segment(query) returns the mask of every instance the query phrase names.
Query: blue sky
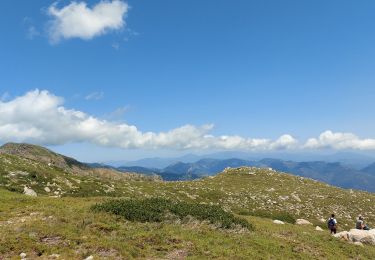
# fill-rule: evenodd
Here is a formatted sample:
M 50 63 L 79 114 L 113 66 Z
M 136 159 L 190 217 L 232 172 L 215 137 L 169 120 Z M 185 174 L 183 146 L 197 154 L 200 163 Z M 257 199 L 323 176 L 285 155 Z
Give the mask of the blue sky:
M 87 138 L 52 138 L 43 122 L 43 136 L 29 136 L 24 132 L 31 126 L 40 131 L 42 126 L 26 120 L 24 114 L 14 122 L 0 118 L 0 125 L 7 134 L 0 135 L 0 142 L 24 141 L 42 144 L 84 160 L 131 158 L 206 150 L 247 150 L 246 145 L 217 144 L 220 140 L 206 142 L 202 136 L 209 135 L 219 139 L 223 136 L 237 136 L 246 139 L 270 139 L 265 149 L 301 149 L 309 138 L 315 138 L 313 148 L 375 150 L 374 100 L 375 96 L 375 1 L 361 1 L 222 1 L 86 1 L 86 10 L 93 10 L 94 5 L 119 3 L 127 8 L 120 17 L 122 24 L 107 26 L 100 32 L 82 36 L 81 32 L 72 36 L 59 32 L 57 39 L 51 36 L 51 24 L 61 19 L 49 11 L 52 5 L 58 11 L 72 5 L 72 1 L 6 0 L 0 2 L 2 13 L 0 20 L 0 93 L 4 112 L 13 109 L 11 116 L 15 119 L 18 109 L 12 102 L 38 89 L 37 97 L 44 98 L 59 97 L 65 100 L 55 104 L 69 110 L 81 111 L 87 115 L 116 126 L 123 124 L 136 126 L 139 131 L 158 134 L 189 125 L 199 128 L 207 124 L 214 124 L 213 128 L 182 142 L 175 135 L 177 146 L 172 143 L 159 145 L 159 138 L 150 145 L 117 146 L 114 140 L 109 142 Z M 283 134 L 298 140 L 298 145 L 289 140 L 286 145 L 271 145 Z M 120 143 L 131 137 L 117 133 Z M 319 138 L 327 129 L 333 133 Z M 73 23 L 70 27 L 81 28 Z M 40 94 L 46 89 L 47 95 Z

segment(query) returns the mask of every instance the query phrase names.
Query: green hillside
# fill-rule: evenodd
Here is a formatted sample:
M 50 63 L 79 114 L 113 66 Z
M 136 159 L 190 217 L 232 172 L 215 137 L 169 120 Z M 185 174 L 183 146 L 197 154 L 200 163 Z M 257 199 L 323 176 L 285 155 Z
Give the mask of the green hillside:
M 127 183 L 129 179 L 141 181 L 156 181 L 161 179 L 157 176 L 148 176 L 132 173 L 122 173 L 111 169 L 101 168 L 91 168 L 71 158 L 56 154 L 42 147 L 32 146 L 28 145 L 27 149 L 16 149 L 13 143 L 11 152 L 3 147 L 0 150 L 0 187 L 13 191 L 22 193 L 26 187 L 33 190 L 39 195 L 58 197 L 65 196 L 119 196 Z M 26 147 L 23 143 L 20 147 Z M 10 146 L 5 145 L 6 148 Z
M 1 153 L 0 160 L 0 259 L 19 259 L 19 254 L 23 252 L 27 254 L 28 259 L 47 259 L 54 254 L 60 255 L 60 259 L 83 259 L 91 255 L 96 259 L 129 259 L 133 258 L 150 259 L 224 259 L 374 259 L 375 247 L 367 245 L 363 248 L 331 237 L 328 231 L 320 232 L 315 230 L 316 224 L 325 229 L 325 220 L 333 211 L 337 216 L 340 230 L 348 230 L 353 227 L 355 218 L 362 213 L 370 226 L 375 226 L 375 194 L 341 189 L 315 181 L 271 170 L 246 167 L 229 169 L 216 176 L 194 181 L 178 182 L 163 182 L 158 179 L 132 174 L 121 174 L 107 169 L 75 171 L 51 165 L 33 158 L 25 158 L 18 154 Z M 158 208 L 161 218 L 134 217 L 126 218 L 116 210 L 92 210 L 105 203 L 109 205 L 129 205 L 127 211 L 134 215 L 129 208 L 137 206 L 125 201 L 147 199 L 160 198 L 159 201 L 171 201 L 170 205 L 164 207 L 171 211 L 166 215 Z M 220 216 L 239 223 L 247 223 L 250 228 L 234 227 L 220 225 Z M 298 218 L 305 218 L 315 225 L 299 226 L 292 223 Z M 25 186 L 35 191 L 38 197 L 22 195 Z M 272 224 L 272 218 L 286 221 L 285 225 Z M 123 204 L 112 203 L 112 199 L 121 199 Z M 146 208 L 142 214 L 151 214 Z

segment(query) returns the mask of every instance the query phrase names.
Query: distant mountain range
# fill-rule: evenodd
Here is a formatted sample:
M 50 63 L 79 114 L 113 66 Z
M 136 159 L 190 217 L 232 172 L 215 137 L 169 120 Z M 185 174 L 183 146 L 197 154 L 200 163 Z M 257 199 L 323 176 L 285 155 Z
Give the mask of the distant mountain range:
M 116 167 L 125 166 L 139 166 L 147 168 L 152 168 L 163 169 L 169 166 L 180 162 L 187 163 L 194 163 L 200 160 L 208 158 L 214 159 L 225 160 L 230 158 L 234 158 L 249 161 L 258 161 L 264 158 L 271 158 L 286 161 L 306 162 L 309 161 L 340 162 L 342 165 L 359 170 L 375 162 L 375 154 L 351 152 L 321 152 L 317 153 L 311 152 L 275 152 L 253 153 L 233 151 L 226 151 L 224 152 L 220 152 L 201 155 L 191 154 L 187 154 L 183 156 L 171 158 L 162 158 L 160 157 L 146 158 L 134 161 L 118 161 L 104 162 L 104 164 Z
M 248 160 L 233 158 L 231 159 L 201 159 L 195 162 L 177 162 L 169 165 L 161 169 L 157 168 L 151 168 L 139 166 L 130 166 L 112 167 L 119 171 L 140 173 L 149 175 L 154 174 L 160 175 L 165 180 L 186 180 L 195 179 L 216 174 L 223 171 L 227 167 L 253 166 L 257 167 L 270 168 L 280 171 L 289 173 L 300 176 L 306 177 L 325 182 L 329 184 L 344 188 L 349 188 L 375 192 L 375 162 L 361 169 L 357 169 L 341 162 L 313 161 L 300 162 L 269 158 L 258 160 Z

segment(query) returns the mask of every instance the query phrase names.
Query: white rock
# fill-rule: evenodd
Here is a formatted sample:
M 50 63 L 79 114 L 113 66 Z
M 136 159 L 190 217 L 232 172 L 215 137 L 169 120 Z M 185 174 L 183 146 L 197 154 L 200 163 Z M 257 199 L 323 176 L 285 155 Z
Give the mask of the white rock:
M 364 246 L 363 243 L 359 242 L 355 242 L 352 244 L 357 245 L 363 247 Z
M 350 231 L 344 231 L 334 235 L 334 237 L 346 240 L 350 242 L 359 242 L 365 244 L 375 245 L 375 230 L 371 230 L 367 231 L 368 230 L 351 229 Z
M 351 229 L 349 232 L 350 235 L 349 236 L 351 241 L 354 242 L 361 242 L 365 244 L 368 244 L 375 245 L 375 230 L 367 230 Z
M 294 194 L 290 195 L 292 196 L 292 199 L 293 197 L 296 201 L 301 202 L 301 200 L 298 195 Z
M 32 196 L 36 197 L 37 195 L 37 193 L 33 190 L 32 189 L 25 186 L 24 188 L 24 192 L 23 193 L 28 196 Z
M 297 225 L 312 225 L 312 223 L 304 219 L 297 219 L 296 222 Z
M 317 226 L 316 226 L 315 230 L 318 231 L 323 231 L 323 229 L 321 227 Z
M 282 221 L 278 220 L 273 220 L 274 225 L 275 224 L 279 224 L 283 225 L 286 224 Z
M 94 258 L 92 255 L 88 257 L 83 260 L 93 260 Z
M 279 200 L 283 200 L 284 201 L 289 199 L 289 196 L 279 196 L 279 198 L 278 196 Z
M 335 237 L 340 239 L 347 240 L 348 242 L 349 238 L 349 232 L 347 231 L 343 231 L 341 232 L 340 232 L 336 234 L 332 235 Z
M 21 253 L 19 256 L 22 258 L 20 259 L 25 259 L 27 255 L 25 254 L 27 253 Z
M 49 187 L 45 187 L 44 190 L 49 193 L 50 192 L 51 192 L 50 188 Z

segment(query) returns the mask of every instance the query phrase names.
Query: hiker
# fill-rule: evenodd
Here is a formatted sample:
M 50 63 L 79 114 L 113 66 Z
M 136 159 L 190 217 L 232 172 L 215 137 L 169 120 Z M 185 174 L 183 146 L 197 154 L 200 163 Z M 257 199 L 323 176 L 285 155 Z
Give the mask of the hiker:
M 335 216 L 333 213 L 330 218 L 328 220 L 327 225 L 328 223 L 328 227 L 330 230 L 331 234 L 336 234 L 337 230 L 337 219 L 336 221 Z
M 362 216 L 359 216 L 356 223 L 356 229 L 366 230 L 370 230 L 370 228 L 366 225 Z

